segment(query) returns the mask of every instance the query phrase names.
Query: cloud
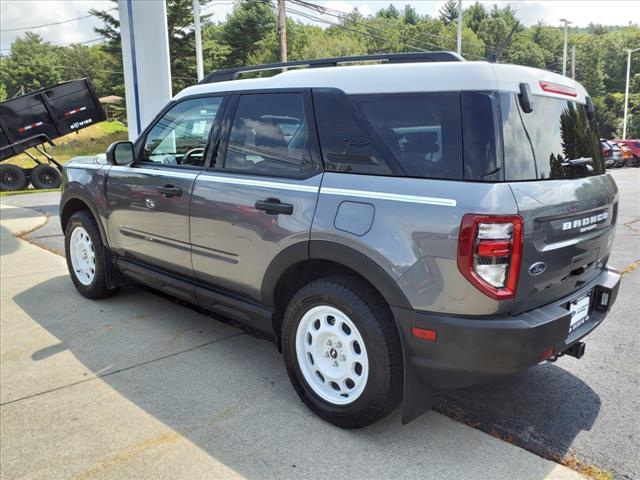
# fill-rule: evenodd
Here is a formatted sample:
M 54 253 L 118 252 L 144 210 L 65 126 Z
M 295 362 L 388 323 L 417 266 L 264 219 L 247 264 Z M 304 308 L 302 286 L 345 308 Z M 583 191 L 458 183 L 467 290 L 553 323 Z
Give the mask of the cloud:
M 33 0 L 0 0 L 0 47 L 5 54 L 16 37 L 22 36 L 29 31 L 39 34 L 46 40 L 55 44 L 68 44 L 74 42 L 82 42 L 100 37 L 93 31 L 93 27 L 101 25 L 101 21 L 92 17 L 86 18 L 63 24 L 31 29 L 27 28 L 16 31 L 5 32 L 4 30 L 35 26 L 62 21 L 87 15 L 89 10 L 93 8 L 106 10 L 115 7 L 112 2 L 105 0 L 93 0 L 88 2 Z

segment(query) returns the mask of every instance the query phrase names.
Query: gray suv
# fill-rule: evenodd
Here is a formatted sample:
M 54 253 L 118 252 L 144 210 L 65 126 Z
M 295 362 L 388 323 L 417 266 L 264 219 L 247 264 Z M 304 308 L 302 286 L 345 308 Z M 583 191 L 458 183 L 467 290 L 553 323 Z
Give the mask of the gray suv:
M 218 71 L 176 95 L 135 141 L 112 144 L 105 156 L 76 158 L 65 165 L 61 213 L 70 276 L 79 292 L 88 298 L 103 298 L 133 280 L 201 306 L 274 340 L 282 355 L 292 383 L 303 402 L 321 418 L 344 428 L 358 428 L 383 418 L 402 403 L 403 423 L 430 409 L 435 391 L 482 383 L 567 354 L 579 358 L 585 353 L 582 339 L 602 322 L 617 297 L 620 275 L 606 266 L 613 241 L 619 190 L 605 170 L 593 119 L 593 103 L 580 83 L 546 71 L 517 66 L 464 61 L 454 53 L 438 52 L 318 60 Z M 282 69 L 270 77 L 237 79 L 248 71 Z

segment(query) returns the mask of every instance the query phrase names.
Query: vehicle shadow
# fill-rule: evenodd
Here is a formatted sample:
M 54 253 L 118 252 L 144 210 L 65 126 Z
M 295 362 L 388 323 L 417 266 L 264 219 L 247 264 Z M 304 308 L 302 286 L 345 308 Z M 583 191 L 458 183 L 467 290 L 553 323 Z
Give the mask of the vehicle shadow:
M 11 231 L 4 226 L 0 225 L 0 256 L 8 255 L 16 251 L 19 247 L 19 239 L 15 238 Z
M 14 297 L 16 304 L 59 342 L 31 353 L 31 360 L 37 364 L 67 351 L 120 395 L 195 444 L 210 457 L 248 478 L 424 478 L 427 471 L 430 478 L 511 478 L 541 480 L 549 474 L 552 466 L 541 461 L 519 460 L 520 451 L 512 451 L 513 459 L 494 458 L 503 453 L 500 442 L 468 435 L 467 428 L 431 412 L 402 427 L 399 412 L 372 426 L 354 431 L 341 430 L 315 417 L 303 406 L 290 385 L 280 355 L 271 343 L 242 333 L 234 328 L 134 287 L 123 290 L 118 296 L 92 303 L 76 294 L 67 276 L 58 276 L 29 288 Z M 441 393 L 436 408 L 448 415 L 490 431 L 493 425 L 501 425 L 512 438 L 533 439 L 534 445 L 550 442 L 559 453 L 567 452 L 572 440 L 580 431 L 591 428 L 601 406 L 597 395 L 583 382 L 555 365 L 546 365 L 487 386 Z M 183 345 L 182 352 L 167 354 L 166 345 L 186 331 L 211 332 L 218 329 L 216 339 L 199 347 L 197 338 Z M 175 315 L 144 319 L 145 327 L 139 328 L 141 311 L 177 309 Z M 559 432 L 553 421 L 559 415 L 572 417 Z M 61 309 L 42 298 L 61 298 L 67 308 Z

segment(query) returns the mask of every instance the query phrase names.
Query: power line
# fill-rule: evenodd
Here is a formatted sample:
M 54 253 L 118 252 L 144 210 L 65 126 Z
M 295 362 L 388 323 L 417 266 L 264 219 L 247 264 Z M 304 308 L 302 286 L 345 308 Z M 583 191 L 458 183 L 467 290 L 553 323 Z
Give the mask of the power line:
M 315 10 L 315 11 L 333 16 L 341 20 L 346 21 L 374 30 L 386 33 L 389 33 L 389 31 L 360 22 L 348 17 L 348 15 L 338 10 L 322 6 L 303 0 L 289 0 L 298 5 L 306 7 L 306 8 Z M 419 34 L 440 40 L 448 41 L 452 39 L 434 33 L 422 31 Z M 489 46 L 485 46 L 486 51 L 487 50 L 496 52 L 497 50 Z M 473 56 L 477 58 L 485 59 L 484 57 L 467 53 L 466 56 Z M 444 48 L 436 44 L 429 42 L 425 42 L 438 48 Z M 470 44 L 469 40 L 463 40 L 463 43 Z
M 88 18 L 94 16 L 93 14 L 90 14 L 83 16 L 69 19 L 57 22 L 55 22 L 34 26 L 27 27 L 23 27 L 8 29 L 0 29 L 0 32 L 11 32 L 25 30 L 29 30 L 41 28 L 68 23 L 71 22 Z M 117 10 L 117 7 L 115 7 L 105 11 L 110 11 Z

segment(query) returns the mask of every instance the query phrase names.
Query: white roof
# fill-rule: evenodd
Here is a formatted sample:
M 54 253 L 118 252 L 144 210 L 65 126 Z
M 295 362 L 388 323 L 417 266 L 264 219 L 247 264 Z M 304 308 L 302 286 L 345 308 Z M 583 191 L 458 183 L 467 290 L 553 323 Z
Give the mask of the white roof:
M 544 70 L 516 65 L 464 61 L 462 62 L 441 62 L 367 65 L 293 69 L 267 78 L 254 78 L 196 85 L 187 88 L 176 95 L 174 99 L 196 94 L 276 88 L 338 88 L 349 94 L 461 91 L 494 91 L 519 92 L 519 85 L 523 82 L 529 83 L 533 94 L 560 98 L 585 103 L 586 90 L 577 82 L 567 77 Z M 545 81 L 572 87 L 578 92 L 577 98 L 543 91 L 540 86 L 539 81 Z

